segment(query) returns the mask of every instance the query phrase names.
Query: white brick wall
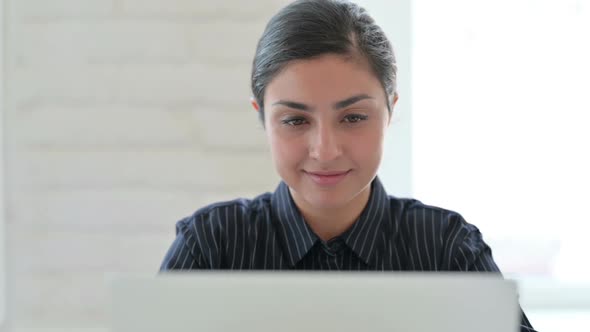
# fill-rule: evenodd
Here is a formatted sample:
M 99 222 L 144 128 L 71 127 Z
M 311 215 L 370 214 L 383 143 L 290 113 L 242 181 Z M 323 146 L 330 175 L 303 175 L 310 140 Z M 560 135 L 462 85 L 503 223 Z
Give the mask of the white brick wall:
M 113 15 L 115 4 L 115 0 L 54 0 L 50 1 L 30 0 L 14 0 L 10 1 L 5 1 L 12 7 L 14 7 L 14 12 L 17 13 L 19 19 L 43 18 L 52 19 L 68 17 L 73 18 L 84 18 L 100 16 L 108 17 Z
M 6 249 L 5 240 L 6 236 L 5 227 L 5 197 L 4 172 L 1 163 L 0 166 L 0 247 L 0 330 L 5 320 L 6 310 L 6 299 L 7 295 L 6 284 Z M 4 41 L 3 37 L 0 37 L 0 130 L 4 129 L 4 118 L 1 113 L 4 107 L 3 102 L 5 99 L 4 90 L 4 76 L 5 62 Z M 0 156 L 4 161 L 4 136 L 3 133 L 0 137 Z M 0 0 L 0 17 L 4 23 L 5 12 L 3 0 Z M 0 36 L 4 36 L 5 28 L 5 24 L 0 23 Z
M 103 104 L 108 103 L 172 106 L 179 104 L 191 104 L 196 107 L 203 103 L 224 103 L 243 100 L 249 105 L 248 99 L 250 95 L 249 82 L 250 64 L 245 62 L 209 63 L 151 63 L 144 59 L 134 63 L 93 63 L 79 66 L 67 64 L 40 64 L 28 66 L 21 66 L 14 68 L 14 92 L 18 109 L 23 108 L 30 103 L 47 102 L 53 104 L 72 102 L 90 104 L 99 103 Z
M 107 62 L 123 62 L 128 63 L 154 61 L 173 63 L 189 61 L 188 54 L 189 46 L 187 29 L 190 24 L 164 21 L 155 21 L 149 24 L 140 19 L 132 19 L 118 18 L 116 19 L 103 19 L 91 21 L 81 20 L 74 20 L 50 22 L 30 22 L 19 29 L 23 37 L 18 39 L 15 46 L 16 55 L 21 57 L 23 62 L 31 65 L 42 64 L 83 65 L 88 63 Z
M 174 223 L 207 203 L 239 197 L 249 197 L 264 191 L 273 190 L 278 180 L 272 167 L 262 128 L 249 104 L 249 73 L 255 45 L 267 19 L 288 0 L 241 1 L 230 0 L 7 0 L 6 96 L 4 111 L 8 271 L 8 315 L 10 331 L 104 331 L 107 324 L 107 297 L 103 274 L 115 272 L 155 273 L 174 236 Z

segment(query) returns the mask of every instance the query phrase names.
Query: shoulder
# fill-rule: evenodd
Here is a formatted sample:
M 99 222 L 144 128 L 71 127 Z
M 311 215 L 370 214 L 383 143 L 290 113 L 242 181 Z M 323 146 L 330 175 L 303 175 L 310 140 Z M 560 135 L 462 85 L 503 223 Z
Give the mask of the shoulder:
M 228 248 L 234 248 L 231 257 L 235 257 L 238 246 L 241 253 L 250 246 L 248 240 L 244 235 L 255 233 L 269 222 L 270 193 L 265 193 L 253 199 L 237 199 L 211 204 L 199 209 L 191 215 L 176 222 L 176 238 L 169 250 L 161 266 L 161 271 L 179 269 L 194 269 L 223 268 L 228 266 Z
M 392 197 L 390 201 L 392 205 L 392 211 L 398 224 L 400 235 L 404 237 L 412 239 L 419 238 L 420 242 L 425 241 L 438 244 L 441 249 L 450 250 L 452 247 L 464 242 L 469 239 L 474 239 L 481 240 L 481 235 L 479 229 L 473 224 L 467 222 L 463 216 L 458 212 L 448 209 L 432 205 L 425 204 L 418 200 L 414 199 L 399 199 Z
M 466 221 L 461 214 L 455 211 L 425 204 L 417 200 L 411 199 L 401 199 L 391 198 L 392 209 L 397 215 L 396 219 L 399 225 L 398 239 L 405 244 L 409 250 L 414 250 L 414 255 L 426 260 L 434 259 L 436 263 L 436 269 L 465 271 L 467 270 L 494 271 L 498 270 L 492 258 L 490 249 L 484 241 L 480 230 L 474 225 Z M 434 253 L 437 257 L 427 257 Z
M 193 214 L 178 221 L 176 225 L 177 233 L 192 234 L 198 234 L 204 232 L 217 232 L 222 231 L 229 226 L 233 224 L 260 220 L 259 216 L 266 214 L 270 205 L 271 193 L 264 193 L 252 199 L 240 198 L 232 200 L 213 203 L 198 209 Z
M 427 205 L 416 199 L 402 198 L 398 198 L 391 196 L 389 198 L 392 217 L 398 222 L 400 227 L 407 230 L 424 227 L 428 227 L 432 231 L 439 233 L 457 233 L 477 231 L 477 227 L 467 222 L 459 212 L 432 205 Z

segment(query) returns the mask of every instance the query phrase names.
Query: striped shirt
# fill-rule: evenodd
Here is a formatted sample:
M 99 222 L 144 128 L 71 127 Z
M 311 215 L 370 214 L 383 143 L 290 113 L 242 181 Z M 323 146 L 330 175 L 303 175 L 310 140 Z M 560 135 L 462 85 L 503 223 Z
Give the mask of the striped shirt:
M 372 184 L 369 200 L 359 218 L 349 229 L 339 236 L 326 242 L 320 239 L 306 223 L 292 199 L 287 185 L 282 181 L 274 193 L 265 193 L 251 200 L 241 199 L 213 204 L 200 209 L 191 216 L 176 222 L 176 238 L 161 264 L 160 271 L 204 269 L 273 270 L 295 269 L 300 270 L 342 270 L 409 271 L 461 271 L 500 272 L 493 259 L 491 251 L 477 228 L 467 222 L 456 212 L 422 204 L 418 200 L 396 198 L 388 195 L 377 177 Z M 522 315 L 521 331 L 534 331 L 525 315 Z

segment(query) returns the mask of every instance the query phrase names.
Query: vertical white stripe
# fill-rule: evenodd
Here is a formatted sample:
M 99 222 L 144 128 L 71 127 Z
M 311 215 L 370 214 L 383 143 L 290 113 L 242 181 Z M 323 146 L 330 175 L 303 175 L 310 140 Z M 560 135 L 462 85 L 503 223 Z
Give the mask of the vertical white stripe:
M 190 254 L 189 250 L 187 249 L 189 248 L 185 248 L 184 252 L 185 250 L 186 252 L 185 257 L 181 265 L 180 269 L 185 269 L 187 260 Z
M 426 256 L 428 264 L 428 270 L 432 270 L 432 268 L 433 264 L 431 260 L 429 247 L 428 244 L 426 227 L 427 223 L 426 218 L 426 209 L 422 209 L 422 219 L 424 243 Z
M 242 239 L 242 246 L 240 249 L 241 253 L 241 257 L 240 261 L 239 270 L 242 270 L 244 267 L 244 261 L 246 248 L 248 248 L 247 227 L 246 220 L 245 222 L 244 218 L 240 218 L 240 224 L 242 225 L 241 229 L 243 238 Z
M 377 236 L 383 222 L 383 211 L 385 207 L 385 202 L 384 198 L 380 196 L 375 189 L 375 195 L 377 195 L 376 200 L 377 208 L 375 209 L 375 213 L 374 220 L 369 219 L 374 226 L 374 228 L 369 230 L 365 235 L 365 239 L 364 239 L 362 247 L 363 252 L 365 251 L 366 247 L 365 243 L 367 239 L 369 234 L 372 233 L 373 235 L 372 241 L 370 242 L 370 246 L 365 256 L 370 257 L 373 251 Z M 376 260 L 374 264 L 378 264 Z
M 277 258 L 275 251 L 277 246 L 276 241 L 277 233 L 273 234 L 272 239 L 273 244 L 272 245 L 272 258 L 271 256 L 272 263 L 272 267 L 274 271 L 276 268 L 276 262 Z M 281 256 L 282 258 L 282 255 Z M 280 265 L 279 266 L 280 268 Z
M 365 227 L 370 227 L 365 233 L 364 239 L 359 252 L 362 254 L 364 250 L 365 243 L 370 232 L 372 224 L 374 224 L 374 216 L 371 214 L 377 214 L 379 206 L 379 202 L 374 202 L 370 197 L 369 201 L 369 205 L 364 219 L 363 216 L 364 213 L 361 214 L 361 220 L 357 220 L 357 223 L 362 220 L 363 225 L 361 227 L 358 234 L 356 234 L 356 237 L 353 243 L 353 247 L 357 249 L 356 244 L 362 234 Z M 377 205 L 375 209 L 374 205 Z
M 368 225 L 372 224 L 371 216 L 373 211 L 375 211 L 374 206 L 375 204 L 369 198 L 369 204 L 366 216 L 367 217 L 363 218 L 364 210 L 361 215 L 361 219 L 356 221 L 355 226 L 360 223 L 361 220 L 363 224 L 358 232 L 359 233 L 351 232 L 349 236 L 355 235 L 355 238 L 352 244 L 352 248 L 357 248 L 357 242 L 362 234 L 365 227 Z M 359 252 L 361 255 L 363 252 L 364 247 L 361 247 L 361 251 L 360 249 Z M 368 234 L 367 230 L 365 237 L 365 240 Z
M 203 262 L 204 257 L 202 256 L 204 255 L 200 254 L 199 255 L 197 259 L 197 263 L 199 267 L 200 268 L 202 268 L 206 265 Z
M 256 253 L 258 242 L 258 227 L 256 227 L 261 225 L 256 225 L 256 224 L 249 220 L 245 220 L 249 225 L 249 229 L 253 229 L 254 234 L 254 238 L 252 239 L 254 247 L 253 248 L 250 260 L 250 269 L 252 269 L 256 267 L 254 265 L 256 261 L 255 259 L 256 257 Z
M 458 269 L 464 271 L 468 271 L 469 269 L 469 261 L 467 257 L 461 247 L 459 247 L 458 250 L 461 254 L 463 257 L 464 266 L 458 266 Z
M 383 233 L 384 239 L 383 241 L 384 245 L 384 249 L 388 250 L 389 254 L 389 261 L 391 269 L 402 269 L 400 258 L 396 248 L 394 248 L 395 244 L 395 236 L 399 236 L 399 223 L 396 215 L 392 212 L 393 208 L 389 197 L 387 201 L 388 207 L 387 214 L 387 221 L 394 227 L 389 227 L 386 229 L 391 230 L 391 233 Z M 394 255 L 395 250 L 395 256 L 397 260 L 398 264 L 394 265 L 393 259 Z
M 268 269 L 269 267 L 267 263 L 268 256 L 273 249 L 270 249 L 270 244 L 269 237 L 270 229 L 272 224 L 270 219 L 266 213 L 265 215 L 266 219 L 260 220 L 260 215 L 256 221 L 262 225 L 265 225 L 265 236 L 264 240 L 265 246 L 263 266 L 262 268 L 264 269 Z
M 434 260 L 434 270 L 438 272 L 438 257 L 437 253 L 436 234 L 435 222 L 434 215 L 434 211 L 430 210 L 431 214 L 432 240 L 433 249 L 434 257 L 433 262 Z
M 443 230 L 446 228 L 443 226 L 447 225 L 445 226 L 449 227 L 449 225 L 447 222 L 445 225 L 444 219 L 443 213 L 439 214 L 439 244 L 443 253 L 440 254 L 444 261 L 444 257 L 442 257 L 443 254 L 444 254 L 444 250 L 445 246 L 444 247 L 443 232 L 444 234 Z
M 364 251 L 364 246 L 368 236 L 371 230 L 371 227 L 375 225 L 375 218 L 379 212 L 380 207 L 380 201 L 377 199 L 370 199 L 366 214 L 362 213 L 361 216 L 366 216 L 363 219 L 362 225 L 359 231 L 353 244 L 354 247 L 356 247 L 356 244 L 362 234 L 365 233 L 365 236 L 360 251 Z M 366 230 L 365 232 L 365 228 L 369 228 Z
M 220 230 L 223 230 L 225 239 L 225 248 L 224 253 L 227 257 L 229 254 L 229 247 L 230 239 L 228 235 L 232 233 L 230 232 L 229 227 L 229 215 L 231 206 L 227 206 L 224 211 L 224 216 L 225 216 L 224 220 L 225 224 L 222 225 L 224 226 L 220 226 Z M 234 218 L 234 222 L 235 224 L 235 220 Z M 221 243 L 221 239 L 220 237 L 220 241 Z
M 424 272 L 424 269 L 421 257 L 420 247 L 420 243 L 418 239 L 418 228 L 417 215 L 418 211 L 414 211 L 413 216 L 414 231 L 415 241 L 415 246 L 417 253 L 418 259 L 420 266 L 420 270 Z M 412 259 L 413 261 L 413 256 Z
M 207 250 L 209 248 L 203 246 L 198 235 L 198 232 L 196 226 L 196 220 L 197 222 L 196 216 L 194 220 L 192 220 L 193 231 L 194 229 L 195 240 L 197 241 L 199 248 L 200 251 L 203 252 L 203 250 Z M 200 263 L 200 267 L 204 267 L 204 265 Z
M 314 235 L 313 237 L 311 233 L 310 234 L 309 226 L 308 228 L 306 223 L 306 226 L 304 228 L 306 232 L 309 242 L 312 243 L 314 242 Z
M 353 225 L 353 226 L 348 236 L 347 237 L 346 241 L 348 242 L 350 241 L 350 237 L 354 234 L 355 234 L 357 227 L 358 229 L 359 222 L 355 222 Z
M 451 264 L 451 260 L 456 239 L 460 232 L 459 230 L 454 230 L 454 228 L 452 228 L 453 232 L 450 233 L 453 234 L 454 232 L 454 236 L 452 240 L 447 247 L 448 251 L 448 262 L 449 266 Z M 452 227 L 461 227 L 460 222 L 456 222 Z
M 198 242 L 194 241 L 193 240 L 193 244 L 191 248 L 191 252 L 193 256 L 193 260 L 194 262 L 195 260 L 195 256 L 193 255 L 197 255 L 197 253 L 195 251 L 196 243 Z M 192 235 L 191 236 L 192 238 Z
M 207 238 L 207 233 L 205 227 L 205 223 L 203 219 L 201 217 L 200 224 L 202 232 L 198 233 L 196 233 L 196 238 L 200 238 L 202 236 L 203 241 L 205 242 L 205 247 L 209 254 L 209 267 L 212 268 L 214 267 L 214 263 L 211 246 L 210 247 L 209 241 Z
M 233 212 L 234 212 L 232 224 L 234 229 L 234 233 L 233 252 L 231 262 L 231 269 L 235 269 L 236 268 L 235 264 L 235 260 L 237 255 L 236 251 L 238 246 L 238 226 L 237 209 L 237 205 L 234 205 L 234 207 Z
M 302 226 L 298 221 L 298 219 L 296 216 L 293 208 L 290 208 L 289 211 L 292 218 L 292 221 L 294 225 L 295 225 L 300 236 L 298 239 L 300 239 L 302 242 L 302 247 L 304 246 L 304 242 L 303 233 L 301 229 L 301 225 Z M 300 253 L 299 251 L 299 256 L 302 257 L 301 251 Z M 311 242 L 311 236 L 308 236 L 308 237 Z M 300 241 L 296 241 L 296 243 L 298 242 Z
M 286 223 L 290 230 L 291 234 L 293 234 L 293 230 L 289 219 L 285 211 L 288 207 L 288 202 L 286 200 L 290 198 L 286 195 L 282 195 L 285 196 L 279 202 L 280 211 L 282 212 L 283 217 L 281 221 L 282 227 L 285 237 L 285 247 L 286 245 L 292 264 L 296 263 L 291 248 L 289 239 L 290 239 L 289 235 L 284 225 Z M 294 241 L 299 257 L 301 257 L 301 252 L 298 245 L 297 241 Z M 289 189 L 284 189 L 287 190 Z
M 402 250 L 403 250 L 406 257 L 408 257 L 410 253 L 409 252 L 411 249 L 407 247 L 404 234 L 403 233 L 403 227 L 400 231 L 398 238 L 400 241 L 402 245 Z M 404 225 L 407 225 L 408 223 L 409 222 L 405 221 Z
M 220 258 L 220 248 L 215 237 L 214 230 L 215 232 L 214 225 L 214 220 L 210 220 L 208 224 L 211 238 L 214 245 L 215 251 L 216 262 L 219 262 Z M 204 228 L 205 226 L 205 222 L 202 222 L 203 228 L 203 233 L 205 237 L 207 236 Z M 213 254 L 213 248 L 209 247 L 209 249 L 211 253 L 212 256 Z M 211 214 L 209 218 L 210 219 L 215 219 Z M 213 259 L 211 262 L 213 268 Z
M 191 258 L 191 263 L 188 269 L 191 270 L 194 268 L 195 264 L 196 263 L 194 257 L 192 260 Z
M 413 270 L 417 270 L 417 264 L 416 266 L 415 262 L 412 252 L 413 252 L 413 248 L 409 248 L 409 259 L 412 267 L 411 269 Z
M 190 255 L 192 256 L 191 252 L 189 251 L 188 244 L 193 236 L 192 233 L 190 236 L 183 241 L 181 247 L 182 245 L 181 254 L 183 251 L 186 252 L 185 257 L 183 260 L 183 262 L 180 267 L 180 269 L 184 269 L 185 268 L 185 264 L 188 257 Z M 181 259 L 182 257 L 180 253 L 178 258 Z
M 180 247 L 184 244 L 182 240 L 184 237 L 182 233 L 179 233 L 176 239 L 174 244 L 174 248 L 171 253 L 170 256 L 170 260 L 174 261 L 173 262 L 172 266 L 168 268 L 172 270 L 173 270 L 178 262 L 179 258 L 178 254 L 181 249 Z

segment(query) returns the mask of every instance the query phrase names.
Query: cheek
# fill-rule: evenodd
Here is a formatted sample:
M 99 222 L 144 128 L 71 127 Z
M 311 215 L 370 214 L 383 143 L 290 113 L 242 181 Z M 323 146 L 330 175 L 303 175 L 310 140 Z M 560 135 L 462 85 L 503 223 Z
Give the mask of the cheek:
M 272 157 L 275 163 L 279 167 L 285 167 L 300 164 L 306 157 L 307 148 L 302 139 L 287 135 L 283 135 L 275 131 L 270 131 L 268 137 L 270 145 Z
M 352 156 L 350 157 L 357 159 L 357 162 L 378 162 L 381 158 L 383 148 L 384 136 L 384 132 L 380 130 L 367 130 L 361 135 L 355 135 L 355 137 L 350 140 L 349 151 Z

